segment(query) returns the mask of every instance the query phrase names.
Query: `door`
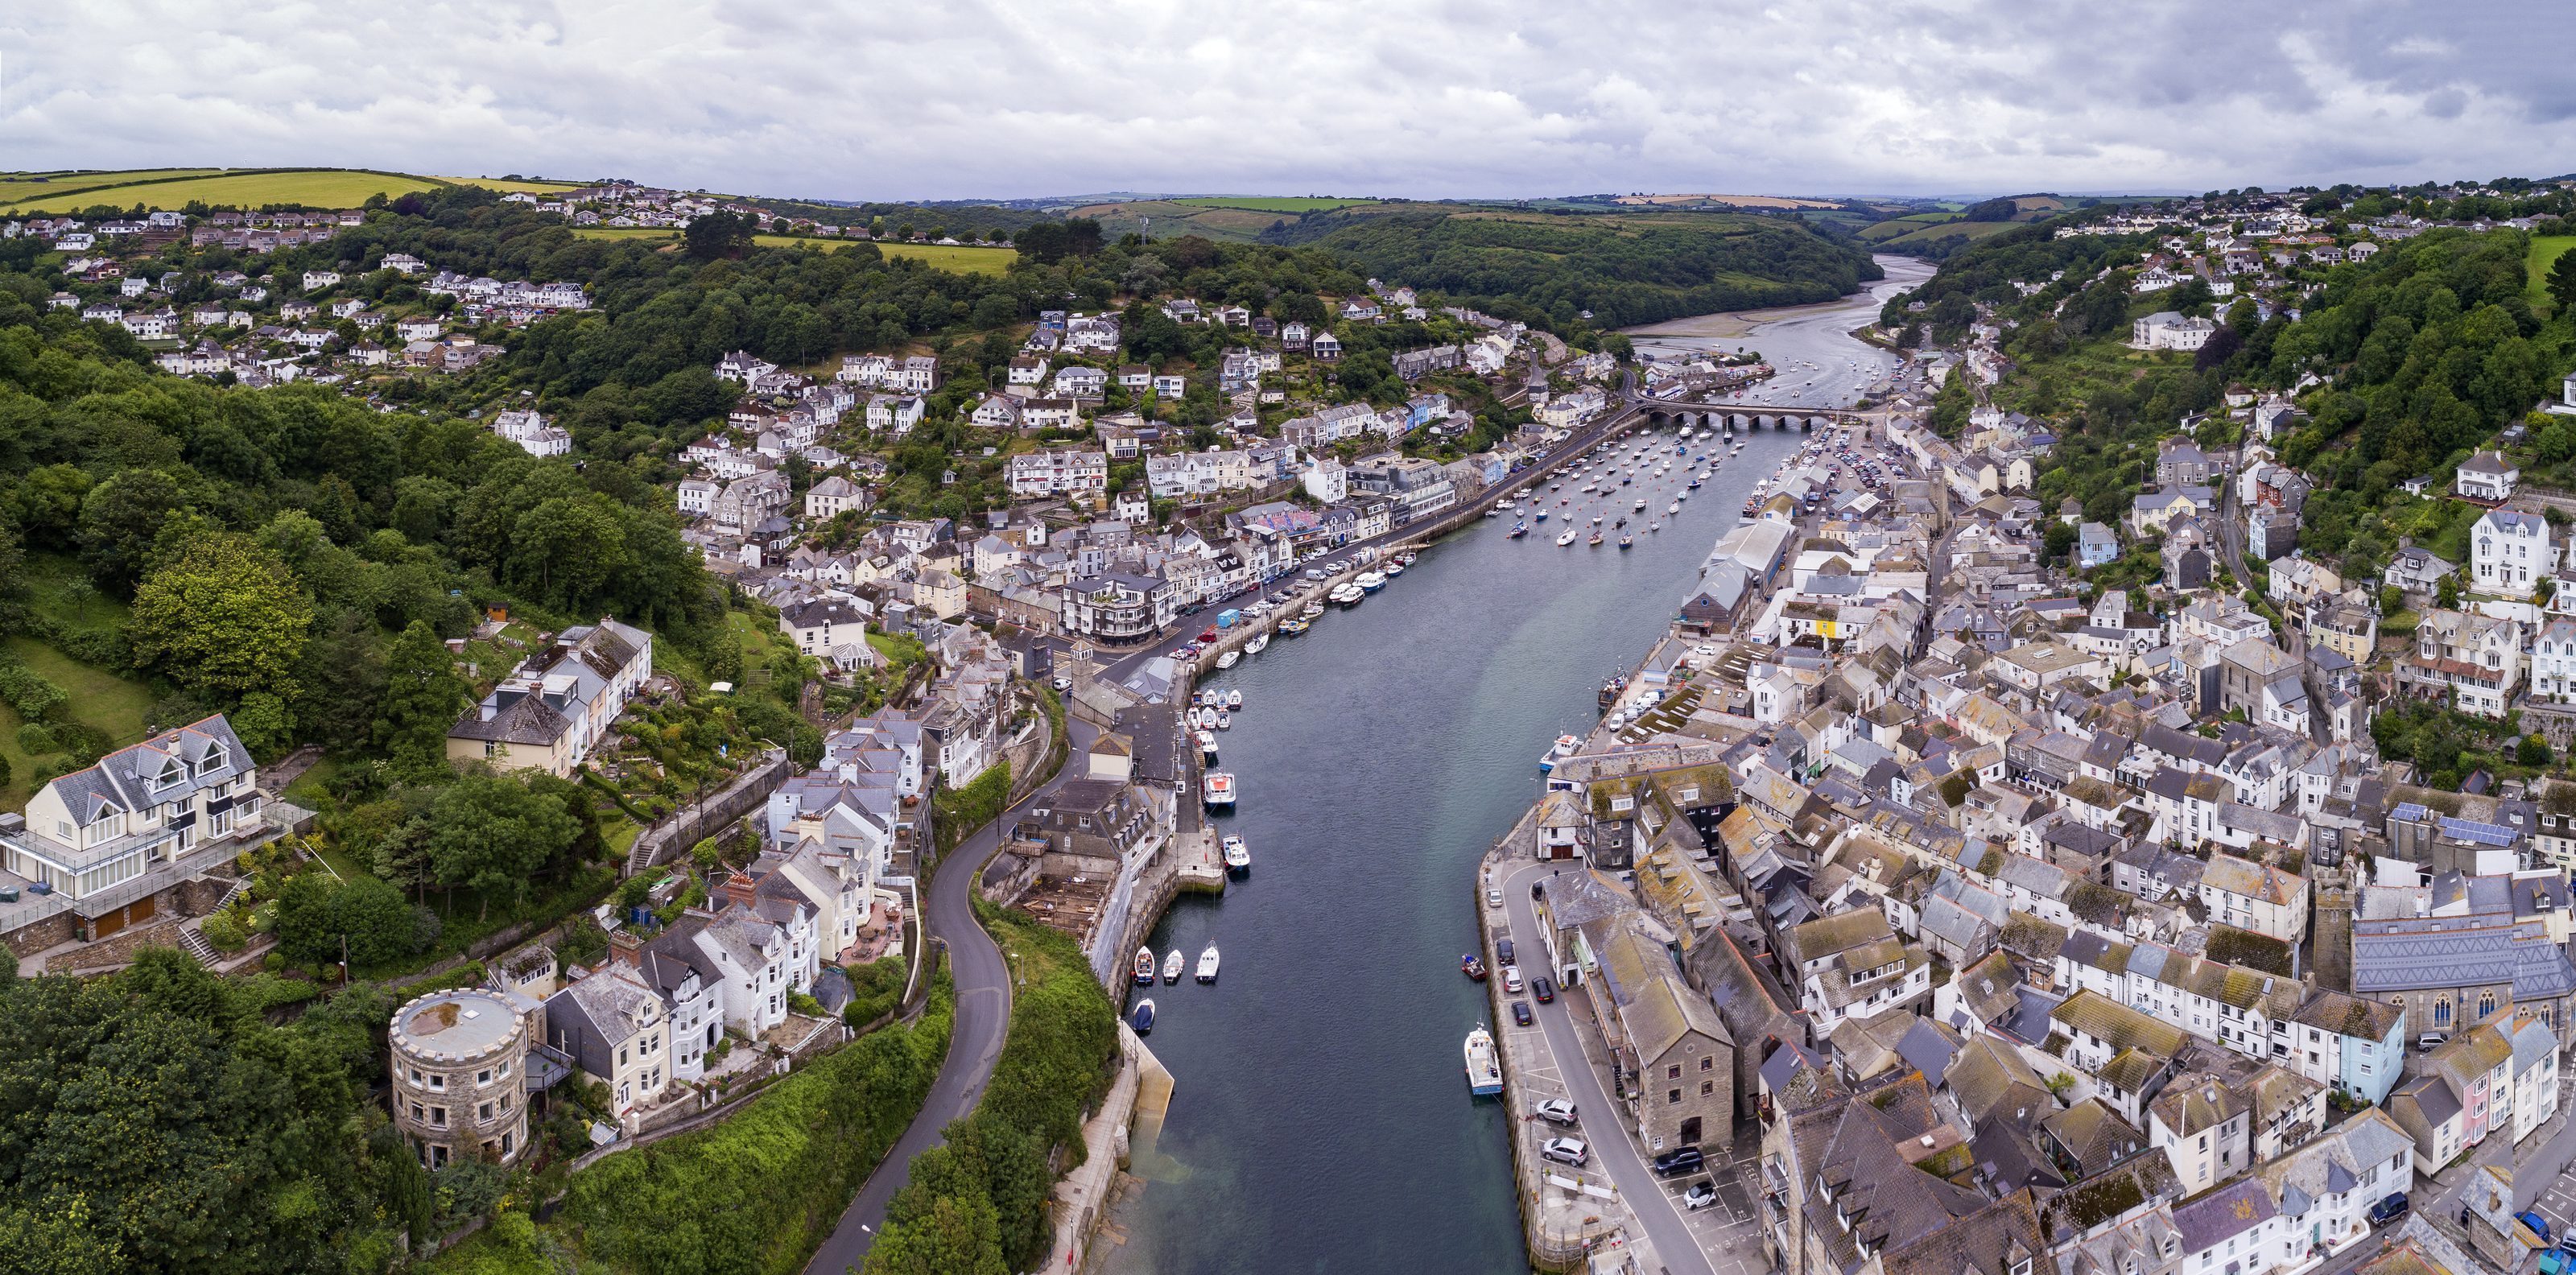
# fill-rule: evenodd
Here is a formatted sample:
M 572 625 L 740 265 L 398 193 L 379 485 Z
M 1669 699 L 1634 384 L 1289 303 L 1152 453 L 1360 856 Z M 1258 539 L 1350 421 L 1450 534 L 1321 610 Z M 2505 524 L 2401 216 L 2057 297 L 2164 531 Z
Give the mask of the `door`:
M 1701 1142 L 1702 1132 L 1702 1121 L 1700 1117 L 1690 1117 L 1683 1121 L 1680 1127 L 1678 1141 L 1683 1145 L 1696 1145 Z

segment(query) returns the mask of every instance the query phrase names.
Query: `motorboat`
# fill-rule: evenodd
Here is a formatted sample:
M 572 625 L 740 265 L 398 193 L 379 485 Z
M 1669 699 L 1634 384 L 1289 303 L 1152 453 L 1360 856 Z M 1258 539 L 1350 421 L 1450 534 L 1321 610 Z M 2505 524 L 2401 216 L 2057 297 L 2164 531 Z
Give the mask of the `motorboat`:
M 1224 707 L 1230 711 L 1240 711 L 1244 705 L 1244 697 L 1240 689 L 1233 689 L 1226 692 L 1226 701 Z
M 1507 534 L 1507 538 L 1521 538 L 1527 536 L 1529 529 L 1529 524 L 1524 521 L 1515 524 Z
M 1323 616 L 1326 612 L 1326 608 L 1322 603 L 1309 601 L 1301 609 L 1298 615 L 1310 623 L 1314 620 Z
M 1186 959 L 1181 949 L 1176 946 L 1169 952 L 1162 965 L 1162 981 L 1167 984 L 1176 983 L 1186 968 Z
M 1468 1033 L 1464 1045 L 1465 1069 L 1471 1094 L 1478 1096 L 1492 1096 L 1502 1093 L 1503 1084 L 1496 1046 L 1491 1034 L 1479 1025 Z
M 1383 589 L 1388 579 L 1382 572 L 1371 570 L 1360 573 L 1354 581 L 1364 592 L 1373 593 Z
M 1587 544 L 1590 547 L 1597 547 L 1604 543 L 1604 537 L 1597 529 L 1588 537 Z
M 1617 547 L 1621 550 L 1630 549 L 1633 545 L 1633 535 L 1629 533 L 1622 533 L 1617 542 Z
M 1558 736 L 1549 750 L 1540 760 L 1539 767 L 1542 772 L 1551 771 L 1554 764 L 1575 753 L 1581 746 L 1581 739 L 1572 733 Z
M 1397 561 L 1404 566 L 1409 567 L 1415 564 L 1418 558 L 1418 553 L 1414 551 L 1407 551 L 1400 556 Z
M 1237 802 L 1237 790 L 1235 777 L 1228 772 L 1210 771 L 1204 776 L 1203 789 L 1203 803 L 1212 810 L 1231 811 Z
M 1196 981 L 1203 984 L 1211 984 L 1217 981 L 1219 969 L 1219 953 L 1217 945 L 1212 941 L 1199 957 L 1195 972 Z
M 1677 515 L 1681 505 L 1681 499 L 1677 498 L 1668 504 L 1667 511 L 1667 516 L 1672 516 Z
M 1194 732 L 1194 738 L 1206 761 L 1214 761 L 1218 754 L 1218 745 L 1214 732 L 1206 729 L 1199 729 Z
M 1515 501 L 1507 498 L 1497 503 L 1493 508 L 1499 512 L 1510 512 L 1516 509 Z
M 1257 655 L 1266 648 L 1271 639 L 1271 634 L 1265 632 L 1254 636 L 1242 649 L 1246 655 Z
M 1644 511 L 1648 506 L 1649 502 L 1646 498 L 1640 497 L 1634 503 L 1633 507 L 1635 511 Z
M 1557 539 L 1556 543 L 1560 548 L 1572 544 L 1577 537 L 1577 532 L 1573 530 L 1568 530 Z
M 1247 844 L 1241 836 L 1229 834 L 1223 840 L 1222 844 L 1224 861 L 1230 873 L 1239 874 L 1248 873 L 1251 862 Z
M 1156 1009 L 1154 1000 L 1148 997 L 1139 1001 L 1132 1012 L 1131 1026 L 1138 1035 L 1149 1034 L 1155 1021 Z
M 1232 713 L 1226 710 L 1221 709 L 1217 711 L 1216 724 L 1218 731 L 1230 730 Z
M 1134 981 L 1140 985 L 1153 985 L 1156 977 L 1156 961 L 1149 947 L 1140 947 L 1136 954 L 1134 964 Z
M 1650 533 L 1659 532 L 1661 527 L 1660 520 L 1650 522 L 1648 529 Z
M 1291 617 L 1281 622 L 1277 627 L 1278 635 L 1284 637 L 1301 636 L 1311 628 L 1313 622 L 1300 617 Z
M 1544 523 L 1550 515 L 1551 511 L 1544 509 L 1540 509 L 1535 516 L 1534 521 L 1538 523 Z
M 1461 972 L 1474 981 L 1483 982 L 1487 977 L 1487 970 L 1480 958 L 1471 953 L 1461 955 Z
M 1401 575 L 1405 569 L 1405 564 L 1400 561 L 1390 561 L 1383 569 L 1383 574 L 1390 579 Z
M 1216 662 L 1216 667 L 1221 670 L 1230 669 L 1240 662 L 1242 652 L 1235 650 L 1228 650 L 1219 655 Z

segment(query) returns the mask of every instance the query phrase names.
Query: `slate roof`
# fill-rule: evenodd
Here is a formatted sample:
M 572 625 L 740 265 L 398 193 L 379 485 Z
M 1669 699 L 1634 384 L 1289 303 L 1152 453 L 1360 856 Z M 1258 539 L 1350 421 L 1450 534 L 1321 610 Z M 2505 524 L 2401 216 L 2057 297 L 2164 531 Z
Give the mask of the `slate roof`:
M 2278 1215 L 2272 1200 L 2259 1180 L 2243 1179 L 2172 1210 L 2174 1222 L 2188 1254 L 2210 1249 L 2250 1230 Z

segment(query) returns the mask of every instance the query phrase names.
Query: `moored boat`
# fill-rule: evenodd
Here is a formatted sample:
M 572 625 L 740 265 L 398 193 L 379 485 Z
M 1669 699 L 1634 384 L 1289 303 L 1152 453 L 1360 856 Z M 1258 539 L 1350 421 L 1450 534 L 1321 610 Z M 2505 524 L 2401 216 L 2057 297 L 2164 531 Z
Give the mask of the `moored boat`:
M 1365 592 L 1372 593 L 1382 590 L 1388 579 L 1382 572 L 1371 570 L 1360 572 L 1353 581 Z
M 1461 955 L 1461 971 L 1472 980 L 1481 982 L 1487 979 L 1487 970 L 1480 958 L 1471 953 Z
M 1507 534 L 1507 538 L 1522 538 L 1528 534 L 1529 526 L 1528 522 L 1517 522 Z
M 1269 633 L 1265 632 L 1255 636 L 1242 649 L 1246 655 L 1255 655 L 1266 649 L 1271 637 Z
M 1221 670 L 1233 668 L 1240 661 L 1242 652 L 1235 650 L 1228 650 L 1219 655 L 1216 662 L 1216 667 Z
M 1225 708 L 1230 711 L 1240 711 L 1244 705 L 1244 697 L 1240 688 L 1229 690 L 1226 694 Z
M 1572 734 L 1558 736 L 1548 751 L 1542 757 L 1538 765 L 1542 772 L 1550 771 L 1556 763 L 1575 753 L 1581 746 L 1581 738 Z
M 1181 949 L 1175 946 L 1168 954 L 1162 965 L 1162 981 L 1167 984 L 1176 983 L 1186 968 L 1186 959 Z
M 1557 539 L 1556 543 L 1560 548 L 1572 544 L 1577 537 L 1577 532 L 1569 529 Z
M 1479 1026 L 1469 1031 L 1464 1044 L 1465 1069 L 1471 1094 L 1478 1096 L 1500 1095 L 1503 1085 L 1495 1042 L 1490 1033 Z
M 1604 543 L 1604 536 L 1596 529 L 1589 537 L 1587 543 L 1591 547 L 1597 547 Z
M 1247 844 L 1242 836 L 1230 834 L 1223 838 L 1222 846 L 1223 858 L 1229 872 L 1239 875 L 1248 872 L 1251 862 Z
M 1211 942 L 1201 955 L 1198 961 L 1195 973 L 1196 981 L 1203 984 L 1211 984 L 1217 981 L 1219 969 L 1219 954 L 1217 945 Z
M 1633 534 L 1623 532 L 1617 542 L 1617 548 L 1621 550 L 1630 549 L 1633 545 Z
M 1231 810 L 1237 802 L 1237 789 L 1235 777 L 1228 772 L 1212 771 L 1205 774 L 1203 784 L 1203 803 L 1212 810 Z
M 1150 985 L 1154 983 L 1156 975 L 1156 961 L 1149 947 L 1140 947 L 1136 954 L 1134 964 L 1134 981 L 1140 985 Z
M 1214 761 L 1218 754 L 1218 744 L 1213 731 L 1200 729 L 1194 732 L 1195 740 L 1207 761 Z
M 1132 1012 L 1131 1023 L 1132 1029 L 1140 1035 L 1149 1034 L 1154 1024 L 1156 1016 L 1156 1008 L 1154 1000 L 1149 997 L 1139 1001 Z
M 1311 621 L 1300 617 L 1291 617 L 1282 621 L 1277 627 L 1277 634 L 1282 637 L 1293 637 L 1302 635 L 1311 628 Z
M 1221 709 L 1217 711 L 1216 724 L 1218 731 L 1230 730 L 1231 724 L 1231 713 L 1227 710 Z

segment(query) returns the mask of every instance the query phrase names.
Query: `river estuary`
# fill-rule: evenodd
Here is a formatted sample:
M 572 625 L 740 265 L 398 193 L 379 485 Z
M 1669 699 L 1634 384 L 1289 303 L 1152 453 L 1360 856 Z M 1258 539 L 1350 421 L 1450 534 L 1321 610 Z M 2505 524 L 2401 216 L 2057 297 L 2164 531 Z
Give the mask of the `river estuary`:
M 1654 533 L 1641 530 L 1682 489 L 1683 469 L 1629 491 L 1652 501 L 1631 550 L 1555 545 L 1561 515 L 1513 541 L 1507 514 L 1450 536 L 1356 610 L 1335 612 L 1209 683 L 1244 692 L 1247 707 L 1221 737 L 1222 767 L 1239 776 L 1243 804 L 1219 826 L 1248 838 L 1254 869 L 1221 899 L 1185 896 L 1152 934 L 1156 953 L 1221 945 L 1223 981 L 1155 988 L 1160 1016 L 1148 1043 L 1178 1081 L 1168 1122 L 1134 1162 L 1147 1187 L 1117 1213 L 1128 1239 L 1098 1263 L 1121 1275 L 1302 1272 L 1493 1273 L 1525 1269 L 1501 1104 L 1465 1093 L 1459 1041 L 1486 1014 L 1483 994 L 1456 971 L 1459 954 L 1477 948 L 1473 864 L 1541 792 L 1537 758 L 1555 736 L 1591 726 L 1603 677 L 1642 656 L 1692 590 L 1713 541 L 1736 524 L 1748 490 L 1804 441 L 1799 434 L 1760 432 Z M 1884 356 L 1844 335 L 1838 350 L 1819 339 L 1866 322 L 1878 302 L 1862 297 L 1791 313 L 1803 333 L 1795 357 L 1821 362 Z M 1630 435 L 1673 446 L 1672 431 Z M 1756 348 L 1781 357 L 1755 327 Z

